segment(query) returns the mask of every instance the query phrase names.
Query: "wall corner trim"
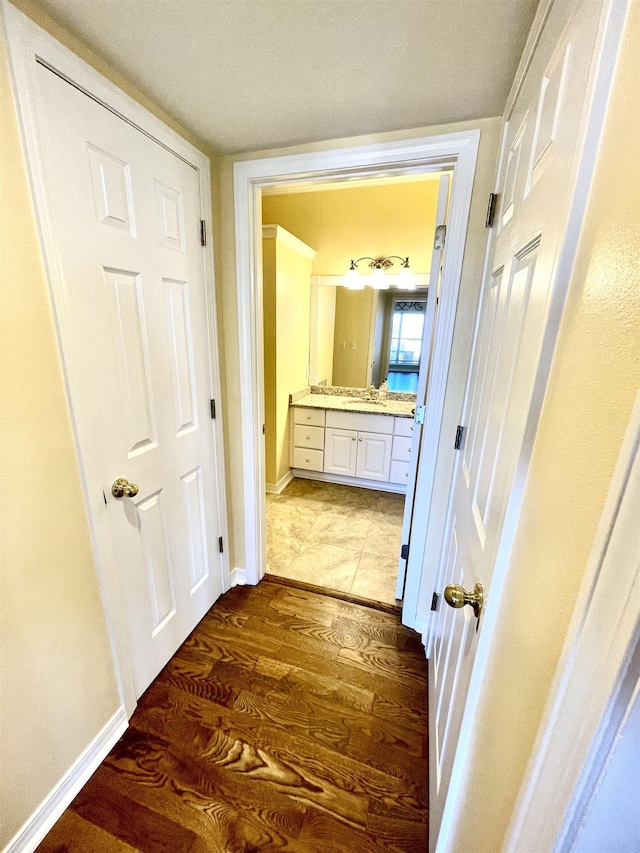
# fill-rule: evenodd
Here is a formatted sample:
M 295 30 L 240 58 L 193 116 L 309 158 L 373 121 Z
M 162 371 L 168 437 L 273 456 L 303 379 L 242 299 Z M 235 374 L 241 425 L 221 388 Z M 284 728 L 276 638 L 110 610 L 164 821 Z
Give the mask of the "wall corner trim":
M 122 705 L 76 760 L 39 806 L 28 819 L 4 849 L 2 853 L 32 853 L 89 779 L 128 727 L 128 721 L 125 709 Z
M 262 226 L 262 235 L 263 239 L 274 239 L 288 246 L 305 257 L 313 259 L 317 252 L 281 226 L 276 224 L 268 224 Z
M 246 570 L 241 568 L 236 567 L 231 570 L 230 575 L 230 586 L 231 588 L 238 585 L 246 585 L 247 583 Z

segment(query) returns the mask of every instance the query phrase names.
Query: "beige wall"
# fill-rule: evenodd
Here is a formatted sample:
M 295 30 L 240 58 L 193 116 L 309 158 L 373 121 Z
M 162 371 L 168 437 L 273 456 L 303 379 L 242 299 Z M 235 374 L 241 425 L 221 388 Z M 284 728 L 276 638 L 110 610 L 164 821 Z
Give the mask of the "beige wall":
M 277 223 L 317 250 L 313 266 L 313 275 L 343 275 L 348 269 L 350 260 L 365 256 L 396 255 L 409 256 L 413 271 L 428 274 L 430 267 L 438 190 L 438 175 L 427 180 L 389 184 L 267 196 L 263 197 L 263 223 Z M 364 273 L 371 272 L 363 265 Z
M 442 457 L 450 466 L 453 454 L 448 447 L 454 445 L 450 438 L 455 432 L 461 405 L 486 242 L 485 216 L 488 194 L 494 186 L 501 121 L 498 117 L 476 121 L 420 128 L 414 130 L 334 140 L 308 145 L 254 152 L 220 159 L 221 234 L 217 250 L 221 265 L 221 274 L 218 279 L 221 315 L 225 338 L 225 429 L 230 472 L 229 510 L 233 536 L 232 565 L 245 569 L 242 473 L 243 469 L 239 383 L 239 354 L 235 251 L 233 184 L 233 163 L 242 160 L 269 157 L 423 137 L 473 128 L 481 129 L 481 138 L 468 227 L 450 370 L 452 381 L 445 405 L 444 424 L 449 433 L 442 432 Z M 317 248 L 309 238 L 310 245 Z
M 310 323 L 310 281 L 312 260 L 307 247 L 300 244 L 299 249 L 289 244 L 282 228 L 277 228 L 277 237 L 263 238 L 264 320 L 265 419 L 266 457 L 266 482 L 275 486 L 290 469 L 290 446 L 289 395 L 307 387 Z
M 1 405 L 0 434 L 0 486 L 2 497 L 0 548 L 2 665 L 0 694 L 1 740 L 0 800 L 3 812 L 0 845 L 2 849 L 120 706 L 94 563 L 49 299 L 9 81 L 4 45 L 0 43 L 0 89 L 2 122 L 0 126 L 0 278 L 2 282 L 0 324 Z
M 0 702 L 0 800 L 2 807 L 0 849 L 6 845 L 120 706 L 82 494 L 50 302 L 11 91 L 4 43 L 0 38 L 0 282 L 0 484 L 3 496 L 0 536 L 0 629 L 1 633 Z M 13 0 L 16 6 L 192 143 L 199 144 L 194 137 L 28 0 Z M 214 211 L 217 205 L 217 173 L 214 161 Z
M 482 826 L 483 853 L 499 852 L 537 730 L 580 585 L 640 379 L 640 160 L 638 149 L 640 134 L 640 65 L 637 52 L 640 41 L 640 4 L 632 3 L 582 233 L 535 447 L 504 597 L 509 606 L 501 610 L 495 632 L 483 702 L 474 722 L 472 772 L 460 812 L 461 820 L 451 848 L 458 853 L 477 851 L 477 827 Z
M 358 187 L 351 186 L 336 189 L 266 196 L 263 200 L 263 222 L 277 223 L 316 249 L 313 267 L 313 275 L 343 275 L 348 269 L 350 260 L 366 256 L 396 255 L 409 256 L 412 269 L 418 273 L 429 273 L 439 184 L 437 175 L 424 180 Z M 350 293 L 338 287 L 336 299 L 335 339 L 333 349 L 333 377 L 327 384 L 356 387 L 368 385 L 369 342 L 371 323 L 372 292 L 368 290 Z M 363 274 L 371 273 L 365 264 L 361 264 Z
M 337 287 L 333 359 L 333 385 L 349 387 L 366 387 L 368 383 L 369 351 L 373 314 L 377 305 L 377 291 L 367 287 L 363 290 L 353 291 Z

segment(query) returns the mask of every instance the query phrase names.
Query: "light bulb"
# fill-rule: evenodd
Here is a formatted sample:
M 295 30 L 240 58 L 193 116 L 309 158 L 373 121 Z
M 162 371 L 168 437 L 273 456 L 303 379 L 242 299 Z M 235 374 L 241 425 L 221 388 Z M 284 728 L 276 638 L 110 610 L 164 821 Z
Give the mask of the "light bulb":
M 382 290 L 388 289 L 389 285 L 386 279 L 383 268 L 377 267 L 373 269 L 371 277 L 371 286 L 373 289 Z
M 407 257 L 399 272 L 398 286 L 400 289 L 412 291 L 416 289 L 415 279 L 412 271 L 409 265 L 409 260 Z
M 353 261 L 351 261 L 351 265 L 345 276 L 345 288 L 352 290 L 364 290 L 364 285 Z

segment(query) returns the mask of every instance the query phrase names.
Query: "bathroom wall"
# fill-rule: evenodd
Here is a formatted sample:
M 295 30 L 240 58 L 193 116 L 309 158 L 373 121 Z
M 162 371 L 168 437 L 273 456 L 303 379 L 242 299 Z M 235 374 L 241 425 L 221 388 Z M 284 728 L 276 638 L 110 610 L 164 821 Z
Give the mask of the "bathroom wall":
M 272 195 L 263 197 L 263 222 L 279 224 L 316 250 L 312 275 L 344 275 L 349 266 L 349 260 L 365 256 L 396 255 L 409 256 L 414 272 L 428 273 L 430 268 L 438 189 L 438 178 L 429 176 L 426 180 L 377 185 L 353 186 L 309 192 Z M 369 269 L 363 264 L 363 272 L 370 273 Z
M 266 478 L 268 486 L 275 486 L 290 470 L 290 440 L 289 395 L 305 388 L 308 383 L 308 366 L 310 323 L 310 281 L 313 250 L 279 227 L 265 230 L 269 236 L 263 235 L 263 272 L 265 400 Z
M 413 272 L 428 273 L 430 268 L 438 189 L 438 176 L 429 176 L 424 179 L 388 184 L 348 186 L 309 192 L 270 195 L 263 198 L 263 222 L 278 223 L 316 249 L 313 265 L 313 275 L 344 275 L 352 258 L 395 254 L 409 257 Z M 327 384 L 363 387 L 369 383 L 369 342 L 371 327 L 371 309 L 375 299 L 369 289 L 351 292 L 338 287 L 336 298 L 336 332 L 333 353 L 333 377 Z M 364 262 L 360 267 L 364 275 L 371 273 Z

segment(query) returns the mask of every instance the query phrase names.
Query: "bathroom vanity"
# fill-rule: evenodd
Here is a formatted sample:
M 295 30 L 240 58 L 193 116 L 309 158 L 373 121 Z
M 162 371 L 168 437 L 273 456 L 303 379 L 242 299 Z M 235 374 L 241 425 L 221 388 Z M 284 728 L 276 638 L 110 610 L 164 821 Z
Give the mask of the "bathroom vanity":
M 294 476 L 401 493 L 406 492 L 414 424 L 413 413 L 415 401 L 390 399 L 380 402 L 369 401 L 360 397 L 317 394 L 310 394 L 292 403 L 291 432 L 291 468 Z

